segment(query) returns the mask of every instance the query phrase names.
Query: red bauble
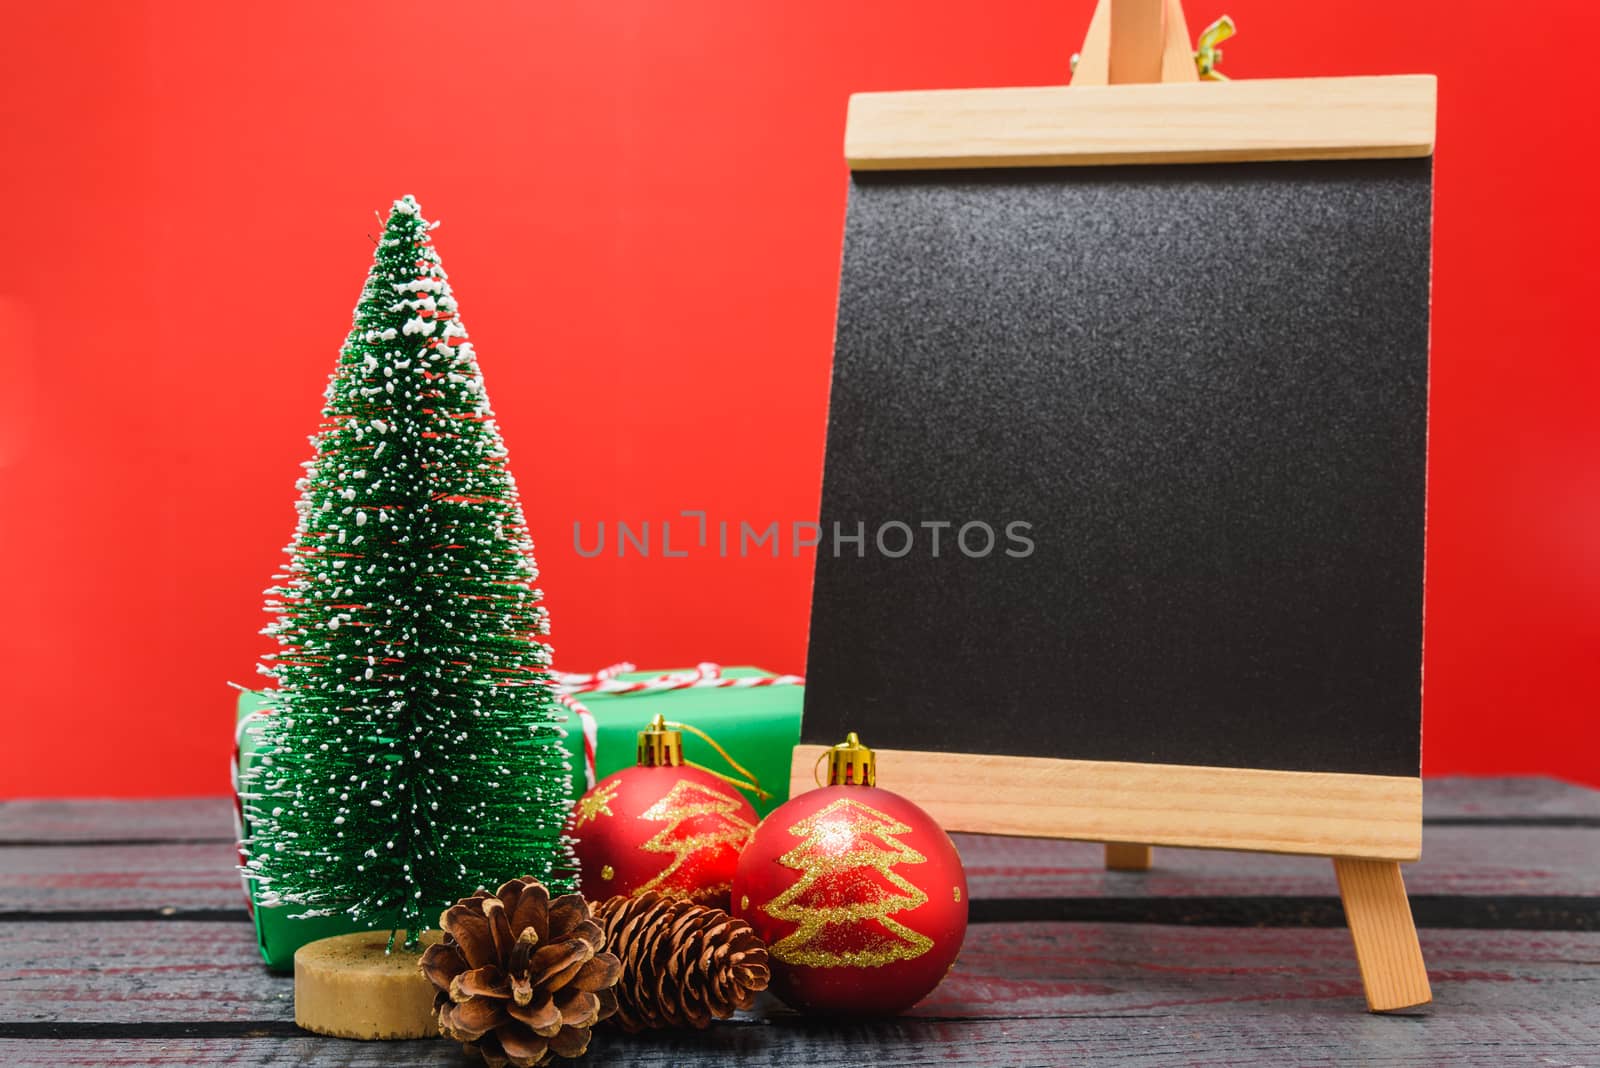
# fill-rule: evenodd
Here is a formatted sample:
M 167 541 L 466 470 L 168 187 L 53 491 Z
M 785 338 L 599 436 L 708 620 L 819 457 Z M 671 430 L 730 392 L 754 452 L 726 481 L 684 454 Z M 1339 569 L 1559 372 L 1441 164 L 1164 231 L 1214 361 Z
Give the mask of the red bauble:
M 669 765 L 628 767 L 605 778 L 576 803 L 572 823 L 583 894 L 592 900 L 604 900 L 615 894 L 632 896 L 651 890 L 685 895 L 700 903 L 726 908 L 733 875 L 741 851 L 758 821 L 754 808 L 734 786 L 695 767 Z
M 950 838 L 924 810 L 891 791 L 870 786 L 832 785 L 796 796 L 767 816 L 743 853 L 733 883 L 733 908 L 769 945 L 773 991 L 792 1008 L 817 1013 L 861 1015 L 893 1014 L 912 1006 L 935 988 L 956 960 L 967 925 L 967 887 L 962 863 Z

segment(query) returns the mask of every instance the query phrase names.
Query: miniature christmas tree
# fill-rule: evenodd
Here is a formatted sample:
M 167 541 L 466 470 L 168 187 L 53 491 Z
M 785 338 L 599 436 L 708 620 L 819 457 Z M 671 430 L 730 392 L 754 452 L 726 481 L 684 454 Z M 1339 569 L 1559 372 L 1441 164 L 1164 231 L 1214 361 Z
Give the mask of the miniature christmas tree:
M 288 903 L 313 916 L 343 912 L 364 925 L 406 929 L 410 944 L 448 905 L 479 886 L 496 886 L 510 875 L 531 875 L 559 892 L 574 888 L 574 860 L 562 828 L 568 813 L 569 768 L 549 668 L 548 630 L 529 533 L 471 344 L 418 204 L 409 196 L 394 203 L 327 393 L 322 423 L 300 488 L 299 519 L 286 570 L 267 603 L 279 649 L 261 669 L 278 683 L 262 731 L 263 755 L 242 784 L 250 827 L 247 869 L 260 882 L 263 904 Z

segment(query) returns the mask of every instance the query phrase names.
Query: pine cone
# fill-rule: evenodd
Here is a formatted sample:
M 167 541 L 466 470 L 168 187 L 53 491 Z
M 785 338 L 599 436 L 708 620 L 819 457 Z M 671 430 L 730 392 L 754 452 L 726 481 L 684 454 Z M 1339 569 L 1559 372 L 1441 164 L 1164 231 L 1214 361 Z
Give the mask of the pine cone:
M 727 1018 L 737 1009 L 750 1009 L 756 994 L 767 987 L 770 975 L 766 945 L 744 920 L 736 919 L 720 909 L 650 892 L 635 897 L 617 896 L 596 907 L 595 916 L 603 928 L 607 946 L 621 959 L 624 979 L 616 989 L 618 1008 L 614 1019 L 625 1031 L 687 1026 L 706 1028 L 714 1018 Z
M 440 1032 L 465 1044 L 466 1052 L 479 1055 L 493 1068 L 511 1065 L 523 1068 L 547 1064 L 556 1057 L 575 1058 L 586 1052 L 593 1025 L 618 1010 L 614 987 L 622 972 L 617 956 L 604 950 L 604 934 L 581 895 L 569 894 L 551 901 L 545 885 L 526 877 L 504 883 L 493 896 L 482 890 L 446 909 L 439 921 L 447 937 L 424 952 L 419 967 L 437 990 L 434 1007 Z

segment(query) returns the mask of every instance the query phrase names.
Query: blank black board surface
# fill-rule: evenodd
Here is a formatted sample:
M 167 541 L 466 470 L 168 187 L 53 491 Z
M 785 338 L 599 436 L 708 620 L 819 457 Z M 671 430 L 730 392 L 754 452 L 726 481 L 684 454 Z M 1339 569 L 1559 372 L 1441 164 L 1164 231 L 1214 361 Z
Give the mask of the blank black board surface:
M 830 745 L 854 729 L 873 747 L 1154 763 L 1417 776 L 1419 763 L 1431 182 L 1431 158 L 1303 162 L 854 173 L 849 196 L 808 660 L 803 741 Z

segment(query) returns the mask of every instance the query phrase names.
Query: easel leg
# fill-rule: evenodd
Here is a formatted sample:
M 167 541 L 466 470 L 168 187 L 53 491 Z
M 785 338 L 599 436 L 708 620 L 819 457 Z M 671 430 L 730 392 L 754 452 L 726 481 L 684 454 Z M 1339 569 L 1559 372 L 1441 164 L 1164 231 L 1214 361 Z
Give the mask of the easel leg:
M 1431 1001 L 1431 992 L 1399 864 L 1395 862 L 1334 858 L 1333 862 L 1369 1008 L 1373 1012 L 1416 1006 Z
M 1143 871 L 1151 868 L 1152 858 L 1152 847 L 1146 845 L 1122 843 L 1105 843 L 1105 866 L 1107 870 L 1118 871 Z

